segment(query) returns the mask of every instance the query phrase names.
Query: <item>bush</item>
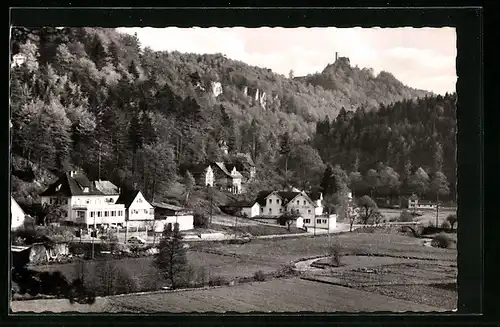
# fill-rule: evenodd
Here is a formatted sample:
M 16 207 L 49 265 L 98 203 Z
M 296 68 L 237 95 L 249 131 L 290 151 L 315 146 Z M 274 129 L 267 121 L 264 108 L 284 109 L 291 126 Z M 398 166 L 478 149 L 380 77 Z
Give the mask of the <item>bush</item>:
M 444 233 L 440 233 L 433 238 L 431 242 L 431 246 L 435 247 L 444 248 L 449 248 L 451 245 L 453 241 L 449 236 Z
M 275 277 L 280 278 L 292 276 L 295 276 L 299 274 L 299 272 L 294 269 L 294 265 L 292 264 L 285 264 L 275 273 Z
M 411 213 L 406 210 L 403 210 L 400 215 L 398 221 L 401 222 L 411 222 L 413 221 L 413 217 Z
M 221 286 L 228 285 L 229 283 L 227 279 L 222 276 L 214 276 L 209 279 L 209 283 L 208 281 L 209 286 Z
M 194 216 L 194 221 L 193 223 L 195 228 L 206 228 L 208 227 L 209 219 L 207 216 L 201 213 L 195 213 Z
M 266 279 L 266 277 L 263 271 L 259 270 L 254 273 L 254 277 L 253 275 L 255 281 L 265 281 Z
M 441 228 L 445 230 L 450 230 L 451 228 L 451 226 L 449 222 L 447 221 L 443 221 L 441 225 Z
M 336 245 L 332 245 L 329 249 L 329 254 L 331 258 L 330 257 L 332 266 L 337 266 L 337 267 L 341 265 L 341 258 L 343 254 L 341 246 L 338 244 L 334 244 Z

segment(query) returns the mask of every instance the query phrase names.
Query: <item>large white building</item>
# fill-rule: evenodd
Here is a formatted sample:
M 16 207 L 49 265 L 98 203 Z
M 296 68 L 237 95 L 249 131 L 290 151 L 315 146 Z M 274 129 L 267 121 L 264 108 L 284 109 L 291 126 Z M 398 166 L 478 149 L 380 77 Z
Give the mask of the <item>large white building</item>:
M 63 206 L 66 210 L 65 216 L 62 220 L 67 223 L 73 225 L 78 225 L 83 227 L 107 225 L 124 225 L 125 221 L 125 205 L 117 202 L 120 195 L 119 189 L 109 181 L 99 181 L 91 182 L 82 172 L 74 171 L 69 171 L 61 175 L 59 179 L 48 187 L 48 189 L 41 194 L 41 204 L 57 204 Z

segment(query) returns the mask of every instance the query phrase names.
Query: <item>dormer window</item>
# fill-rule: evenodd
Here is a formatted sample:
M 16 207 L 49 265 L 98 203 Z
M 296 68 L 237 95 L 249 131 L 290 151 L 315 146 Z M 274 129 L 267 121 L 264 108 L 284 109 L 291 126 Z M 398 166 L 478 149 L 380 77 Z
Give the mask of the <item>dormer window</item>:
M 83 190 L 84 193 L 88 193 L 89 192 L 89 188 L 88 187 L 84 187 Z
M 55 190 L 58 191 L 60 191 L 62 185 L 60 183 L 56 188 Z

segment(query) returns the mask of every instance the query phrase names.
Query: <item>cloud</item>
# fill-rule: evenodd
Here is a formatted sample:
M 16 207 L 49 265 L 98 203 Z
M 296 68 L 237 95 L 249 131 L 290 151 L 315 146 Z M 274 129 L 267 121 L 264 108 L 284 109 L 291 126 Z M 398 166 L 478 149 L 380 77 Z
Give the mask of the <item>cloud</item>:
M 244 28 L 240 27 L 230 28 L 170 28 L 122 28 L 117 30 L 127 33 L 137 33 L 142 44 L 156 50 L 162 50 L 198 53 L 223 53 L 229 58 L 242 61 L 251 65 L 269 68 L 278 73 L 288 75 L 289 70 L 294 70 L 296 76 L 311 74 L 322 70 L 328 64 L 335 60 L 335 51 L 341 56 L 349 57 L 352 65 L 357 65 L 361 68 L 370 66 L 376 74 L 382 70 L 390 72 L 408 86 L 426 89 L 437 93 L 454 92 L 456 80 L 455 62 L 456 52 L 456 36 L 454 28 L 277 28 Z

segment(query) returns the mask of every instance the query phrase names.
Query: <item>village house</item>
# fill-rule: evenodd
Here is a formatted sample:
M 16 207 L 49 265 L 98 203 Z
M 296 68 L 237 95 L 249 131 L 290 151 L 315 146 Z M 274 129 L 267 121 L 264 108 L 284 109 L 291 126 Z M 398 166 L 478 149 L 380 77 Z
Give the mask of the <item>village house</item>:
M 222 190 L 228 191 L 234 194 L 240 194 L 242 191 L 242 185 L 243 175 L 238 171 L 234 165 L 227 165 L 223 162 L 214 162 L 201 165 L 192 166 L 188 169 L 195 179 L 196 184 L 206 186 L 215 187 Z
M 125 205 L 116 202 L 119 196 L 119 189 L 108 181 L 103 181 L 91 182 L 86 175 L 78 171 L 67 171 L 58 180 L 50 185 L 41 195 L 41 201 L 42 205 L 59 205 L 65 208 L 65 216 L 61 218 L 66 224 L 80 226 L 87 229 L 91 226 L 98 227 L 105 225 L 123 225 L 125 222 Z
M 321 215 L 323 211 L 323 207 L 321 202 L 322 198 L 321 193 L 312 193 L 308 195 L 305 191 L 263 191 L 258 194 L 256 201 L 260 206 L 260 215 L 263 216 L 277 217 L 287 212 L 299 215 L 306 220 L 307 219 L 314 219 L 317 215 Z
M 11 230 L 15 230 L 24 225 L 26 215 L 22 208 L 19 205 L 11 195 L 11 205 L 10 207 L 11 213 L 10 212 L 11 218 Z
M 412 210 L 429 209 L 436 209 L 436 204 L 431 201 L 419 199 L 417 195 L 413 194 L 412 196 L 408 198 L 408 209 Z
M 129 227 L 136 228 L 147 227 L 153 223 L 155 218 L 154 207 L 147 201 L 139 190 L 129 190 L 121 193 L 116 201 L 116 204 L 124 206 L 125 210 L 125 214 L 124 218 L 126 227 L 129 228 Z
M 155 232 L 162 232 L 165 226 L 172 223 L 172 228 L 176 222 L 179 224 L 179 230 L 182 231 L 194 229 L 194 217 L 193 212 L 182 207 L 177 206 L 160 202 L 153 202 L 152 204 L 154 208 L 154 226 L 153 228 Z
M 230 214 L 239 215 L 249 218 L 252 218 L 260 215 L 260 206 L 258 202 L 254 200 L 255 201 L 242 201 L 229 204 L 221 207 L 222 210 Z
M 228 191 L 234 194 L 239 194 L 245 192 L 245 185 L 255 178 L 256 172 L 255 165 L 249 154 L 238 153 L 229 158 L 228 155 L 228 148 L 225 141 L 221 141 L 219 146 L 226 159 L 222 161 L 203 163 L 205 164 L 192 165 L 186 168 L 193 176 L 197 185 L 216 187 L 222 190 Z

